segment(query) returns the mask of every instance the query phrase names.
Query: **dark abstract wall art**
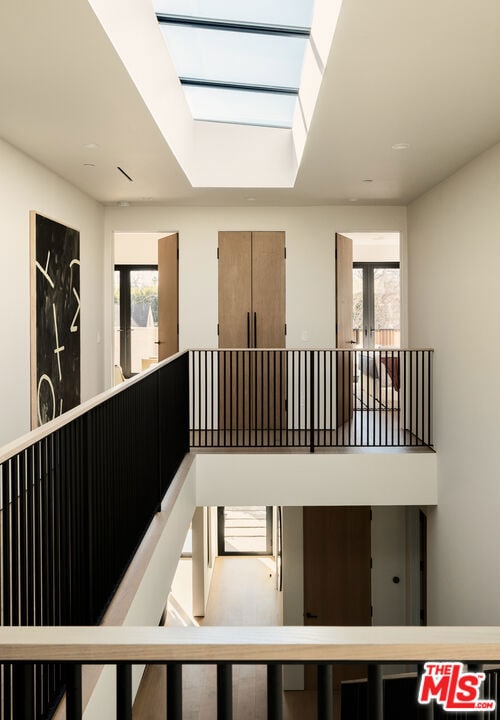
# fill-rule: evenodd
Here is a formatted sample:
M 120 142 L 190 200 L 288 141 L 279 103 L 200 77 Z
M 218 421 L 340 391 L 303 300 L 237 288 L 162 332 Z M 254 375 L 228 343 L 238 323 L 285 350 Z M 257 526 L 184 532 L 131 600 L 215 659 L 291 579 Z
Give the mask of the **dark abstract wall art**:
M 80 403 L 80 243 L 79 232 L 33 211 L 30 213 L 31 229 L 31 383 L 32 387 L 31 422 L 32 428 L 44 424 Z

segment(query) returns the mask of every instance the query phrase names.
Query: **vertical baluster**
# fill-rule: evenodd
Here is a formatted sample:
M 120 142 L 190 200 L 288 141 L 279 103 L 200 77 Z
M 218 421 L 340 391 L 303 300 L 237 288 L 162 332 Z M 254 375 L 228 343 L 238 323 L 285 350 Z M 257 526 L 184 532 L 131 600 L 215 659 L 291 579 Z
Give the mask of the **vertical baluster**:
M 310 386 L 309 390 L 310 394 L 310 452 L 313 453 L 315 448 L 315 436 L 314 438 L 315 429 L 315 356 L 314 351 L 311 350 L 309 354 L 310 362 Z
M 223 664 L 217 664 L 217 720 L 232 720 L 233 715 L 232 698 L 232 665 L 225 663 Z
M 432 376 L 432 351 L 427 351 L 428 367 L 428 426 L 428 443 L 431 447 L 433 445 L 432 430 L 432 409 L 431 404 L 432 396 L 431 398 Z
M 358 385 L 359 381 L 358 370 L 358 351 L 353 349 L 353 381 L 354 379 L 353 385 L 353 445 L 358 446 L 357 427 L 358 403 L 357 401 L 358 395 Z
M 204 421 L 204 446 L 206 447 L 208 443 L 208 352 L 206 349 L 204 352 L 204 408 L 205 412 Z
M 82 716 L 82 668 L 80 664 L 72 663 L 66 667 L 66 716 L 67 720 L 81 720 Z
M 34 668 L 32 664 L 26 663 L 19 663 L 13 666 L 13 698 L 14 720 L 32 720 L 35 716 L 34 677 Z M 10 715 L 4 715 L 5 719 L 10 718 Z
M 421 353 L 421 412 L 421 428 L 422 426 L 421 438 L 422 444 L 426 444 L 425 417 L 425 402 L 426 398 L 425 389 L 425 353 L 423 350 Z
M 317 716 L 318 720 L 333 720 L 333 677 L 332 664 L 317 664 Z
M 368 664 L 368 716 L 370 720 L 383 720 L 383 689 L 382 666 L 378 664 Z
M 296 377 L 296 352 L 292 350 L 286 355 L 290 363 L 290 371 L 287 376 L 287 380 L 290 390 L 288 404 L 288 430 L 290 434 L 290 445 L 295 446 L 296 442 L 295 434 L 299 427 L 295 405 L 296 401 Z
M 214 351 L 210 350 L 210 381 L 211 392 L 210 397 L 211 419 L 211 436 L 210 447 L 214 447 L 214 383 Z
M 182 665 L 178 663 L 167 663 L 167 716 L 168 720 L 182 720 Z
M 270 385 L 270 351 L 266 352 L 267 362 L 267 425 L 267 441 L 266 445 L 270 447 L 271 439 L 271 408 Z M 263 387 L 262 385 L 262 393 L 263 391 Z
M 360 422 L 361 428 L 361 445 L 365 445 L 365 441 L 366 413 L 364 407 L 364 392 L 365 388 L 364 373 L 365 368 L 364 367 L 365 355 L 363 351 L 360 352 L 359 375 L 360 382 L 361 408 Z
M 409 392 L 410 390 L 409 403 L 410 427 L 411 428 L 410 441 L 410 445 L 413 445 L 414 428 L 413 411 L 413 398 L 414 392 L 413 381 L 414 383 L 413 374 L 413 351 L 410 351 L 409 356 Z
M 127 663 L 118 663 L 116 667 L 116 694 L 117 716 L 117 720 L 132 720 L 132 665 Z
M 267 667 L 267 716 L 268 720 L 282 720 L 283 716 L 283 680 L 282 671 L 283 669 L 281 664 L 269 664 Z

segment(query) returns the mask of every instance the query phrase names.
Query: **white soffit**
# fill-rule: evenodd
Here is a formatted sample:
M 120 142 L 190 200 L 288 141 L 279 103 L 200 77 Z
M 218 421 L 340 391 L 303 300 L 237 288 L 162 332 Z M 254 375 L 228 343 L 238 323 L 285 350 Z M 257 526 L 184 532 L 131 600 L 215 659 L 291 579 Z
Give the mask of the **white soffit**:
M 181 85 L 164 41 L 150 0 L 128 0 L 125 13 L 122 0 L 88 0 L 90 4 L 169 146 L 193 187 L 202 188 L 293 188 L 297 175 L 337 22 L 342 0 L 316 0 L 310 36 L 304 61 L 298 101 L 292 129 L 251 126 L 193 120 Z

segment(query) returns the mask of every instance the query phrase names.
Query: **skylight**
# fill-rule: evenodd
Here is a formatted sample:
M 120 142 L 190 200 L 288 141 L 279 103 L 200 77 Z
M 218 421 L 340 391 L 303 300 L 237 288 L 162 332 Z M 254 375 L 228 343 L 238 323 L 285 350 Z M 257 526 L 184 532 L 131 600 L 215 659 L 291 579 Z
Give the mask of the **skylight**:
M 255 0 L 251 3 L 233 0 L 153 0 L 162 33 L 173 61 L 194 119 L 201 120 L 291 128 L 296 103 L 304 55 L 310 31 L 313 0 Z

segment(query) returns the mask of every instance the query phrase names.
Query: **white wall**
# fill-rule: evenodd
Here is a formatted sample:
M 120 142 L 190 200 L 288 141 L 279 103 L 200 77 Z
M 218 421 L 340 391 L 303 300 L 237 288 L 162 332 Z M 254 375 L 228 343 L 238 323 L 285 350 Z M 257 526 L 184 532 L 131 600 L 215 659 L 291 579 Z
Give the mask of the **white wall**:
M 0 311 L 2 342 L 0 365 L 2 408 L 0 415 L 0 446 L 28 432 L 30 425 L 30 210 L 34 210 L 80 231 L 81 286 L 81 400 L 86 400 L 103 390 L 103 229 L 103 210 L 100 205 L 78 190 L 22 153 L 0 140 L 0 266 L 2 270 L 2 281 L 0 285 Z
M 116 233 L 114 239 L 114 264 L 137 265 L 156 265 L 158 262 L 158 239 L 164 236 L 162 233 Z
M 279 505 L 285 503 L 289 506 L 318 505 L 339 505 L 405 506 L 434 505 L 437 501 L 437 455 L 433 453 L 366 452 L 338 453 L 199 453 L 196 457 L 196 493 L 197 505 Z
M 435 348 L 434 383 L 435 442 L 437 450 L 439 507 L 428 513 L 428 588 L 429 624 L 496 625 L 500 623 L 500 576 L 498 572 L 500 481 L 499 458 L 500 353 L 499 312 L 500 222 L 500 146 L 499 144 L 410 205 L 408 213 L 409 259 L 409 314 L 411 343 Z
M 216 250 L 219 230 L 284 230 L 286 234 L 287 255 L 286 276 L 286 309 L 288 330 L 287 347 L 333 347 L 335 331 L 334 232 L 361 231 L 393 231 L 402 233 L 402 260 L 403 268 L 406 258 L 406 209 L 402 207 L 354 207 L 350 206 L 290 207 L 237 207 L 215 208 L 189 207 L 131 207 L 126 208 L 110 207 L 105 209 L 106 239 L 106 262 L 108 269 L 107 297 L 111 300 L 106 318 L 108 343 L 112 337 L 112 294 L 113 232 L 179 232 L 180 260 L 180 348 L 217 347 L 218 277 Z M 402 278 L 403 308 L 405 304 L 406 283 L 403 269 Z M 112 346 L 107 347 L 108 367 L 112 368 Z
M 194 617 L 205 616 L 217 551 L 217 507 L 197 507 L 192 520 L 192 535 L 193 539 L 192 556 L 192 582 L 193 592 L 192 613 Z

